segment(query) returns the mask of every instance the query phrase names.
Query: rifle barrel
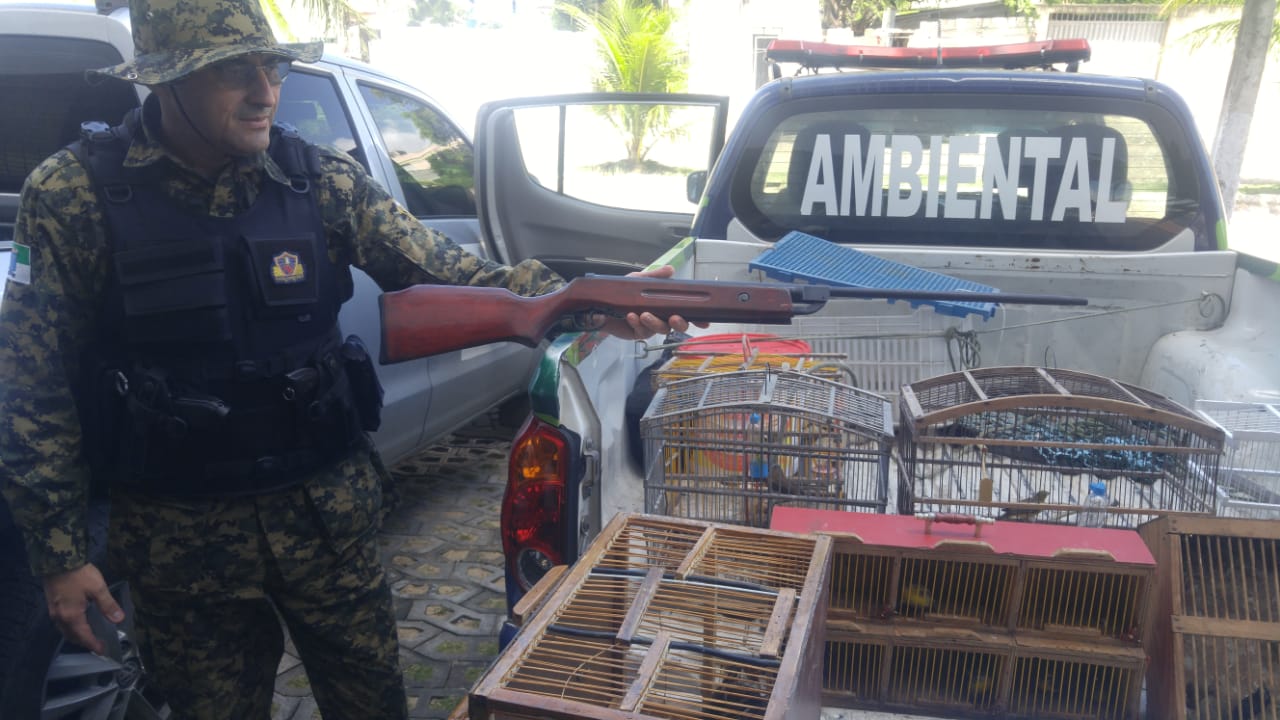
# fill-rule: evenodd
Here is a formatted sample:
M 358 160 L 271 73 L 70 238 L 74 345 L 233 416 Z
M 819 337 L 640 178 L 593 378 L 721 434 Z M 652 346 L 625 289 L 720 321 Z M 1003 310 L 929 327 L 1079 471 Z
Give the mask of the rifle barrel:
M 796 288 L 815 287 L 824 287 L 830 297 L 899 300 L 967 302 L 980 303 L 1028 304 L 1051 305 L 1088 305 L 1088 299 L 1083 297 L 1039 294 L 1026 294 L 998 292 L 952 291 L 940 291 L 907 289 L 853 288 L 830 286 L 817 286 L 797 285 Z M 806 298 L 802 296 L 803 300 L 817 300 L 817 298 Z

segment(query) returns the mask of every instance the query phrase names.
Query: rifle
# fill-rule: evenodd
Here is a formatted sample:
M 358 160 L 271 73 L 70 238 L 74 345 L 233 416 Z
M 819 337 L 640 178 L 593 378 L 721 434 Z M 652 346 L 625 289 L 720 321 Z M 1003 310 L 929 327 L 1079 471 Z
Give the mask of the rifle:
M 379 296 L 382 321 L 381 363 L 390 364 L 499 341 L 513 341 L 534 348 L 563 317 L 587 313 L 621 318 L 627 312 L 649 312 L 664 319 L 676 313 L 691 322 L 744 322 L 762 324 L 789 324 L 793 316 L 817 313 L 831 297 L 922 301 L 993 302 L 1016 304 L 1086 305 L 1087 298 L 1053 295 L 831 287 L 823 285 L 702 281 L 638 277 L 589 275 L 573 279 L 557 291 L 527 298 L 502 288 L 423 284 Z

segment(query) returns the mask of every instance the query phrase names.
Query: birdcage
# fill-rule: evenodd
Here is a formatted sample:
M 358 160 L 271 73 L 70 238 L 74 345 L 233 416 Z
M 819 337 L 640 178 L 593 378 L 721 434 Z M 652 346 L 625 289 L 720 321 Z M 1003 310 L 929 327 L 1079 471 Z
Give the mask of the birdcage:
M 895 404 L 902 385 L 980 363 L 981 348 L 972 317 L 960 318 L 943 315 L 928 307 L 911 308 L 907 302 L 884 307 L 876 315 L 858 315 L 855 306 L 844 307 L 838 314 L 795 317 L 790 325 L 779 331 L 807 341 L 818 358 L 837 357 L 842 368 L 853 374 L 856 380 L 846 382 L 884 397 Z M 744 325 L 746 331 L 777 331 L 776 326 Z
M 1104 482 L 1110 505 L 1104 509 L 1107 526 L 1131 527 L 1164 513 L 1213 514 L 1216 500 L 1215 480 L 1226 433 L 1193 412 L 1153 392 L 1108 378 L 1072 371 L 1021 366 L 974 369 L 935 377 L 903 387 L 899 402 L 899 512 L 965 512 L 1002 519 L 1073 524 L 1093 482 Z
M 1147 661 L 1146 653 L 1140 648 L 1097 647 L 1087 642 L 1019 639 L 1015 652 L 1005 717 L 1042 718 L 1077 718 L 1083 720 L 1135 720 L 1139 717 L 1142 685 Z
M 748 370 L 791 370 L 856 385 L 856 379 L 851 368 L 844 363 L 845 357 L 838 353 L 815 353 L 808 342 L 797 338 L 789 338 L 757 333 L 737 333 L 696 336 L 680 344 L 668 359 L 652 374 L 651 385 L 653 390 L 675 381 L 708 374 Z
M 1280 406 L 1273 404 L 1196 400 L 1195 409 L 1226 432 L 1226 448 L 1218 476 L 1218 514 L 1223 516 L 1264 519 L 1280 519 Z
M 1145 524 L 1138 530 L 1157 558 L 1157 589 L 1152 609 L 1154 619 L 1146 645 L 1152 658 L 1147 678 L 1149 716 L 1177 720 L 1280 720 L 1280 524 L 1267 520 L 1181 516 L 1163 518 Z
M 1013 655 L 1013 642 L 1009 637 L 947 628 L 918 628 L 866 627 L 835 621 L 828 624 L 823 667 L 824 705 L 841 708 L 859 708 L 988 716 L 998 715 L 1003 705 L 1007 671 Z
M 887 504 L 889 458 L 892 440 L 891 406 L 881 397 L 841 383 L 797 372 L 765 370 L 712 374 L 670 383 L 657 392 L 640 424 L 646 457 L 645 512 L 669 516 L 766 527 L 773 507 L 780 505 L 840 509 L 862 508 L 883 512 Z
M 824 701 L 827 705 L 999 717 L 1134 718 L 1146 655 L 1140 644 L 1146 630 L 1155 563 L 1149 550 L 1135 532 L 1115 529 L 1067 528 L 991 520 L 970 515 L 913 517 L 778 508 L 770 526 L 787 532 L 827 534 L 834 539 L 823 678 Z M 1060 679 L 1051 686 L 1034 682 L 1049 673 Z
M 780 508 L 775 513 L 770 527 L 791 532 L 823 532 L 834 538 L 828 617 L 832 621 L 866 624 L 891 623 L 898 626 L 951 627 L 1004 633 L 1018 636 L 1090 641 L 1100 645 L 1128 647 L 1138 644 L 1146 627 L 1155 566 L 1151 553 L 1135 533 L 1123 529 L 1065 528 L 991 520 L 964 514 L 912 517 Z
M 469 698 L 469 717 L 479 720 L 539 717 L 617 719 L 727 720 L 817 717 L 820 704 L 820 676 L 808 670 L 821 662 L 824 608 L 831 539 L 638 515 L 619 515 L 614 518 L 476 685 Z
M 1033 635 L 1051 638 L 1075 638 L 1096 643 L 1138 644 L 1148 623 L 1151 590 L 1154 582 L 1155 565 L 1149 555 L 1115 554 L 1123 552 L 1119 544 L 1106 551 L 1097 547 L 1098 534 L 1095 530 L 1089 548 L 1062 547 L 1051 560 L 1028 560 L 1023 563 L 1014 629 L 1022 637 Z M 1133 540 L 1131 531 L 1120 531 L 1129 537 L 1115 540 L 1129 544 Z
M 861 626 L 834 621 L 828 624 L 823 665 L 824 705 L 841 708 L 862 708 L 971 717 L 1062 718 L 1084 720 L 1137 720 L 1146 656 L 1140 647 L 1094 647 L 1084 641 L 1026 640 L 1003 634 L 944 628 Z

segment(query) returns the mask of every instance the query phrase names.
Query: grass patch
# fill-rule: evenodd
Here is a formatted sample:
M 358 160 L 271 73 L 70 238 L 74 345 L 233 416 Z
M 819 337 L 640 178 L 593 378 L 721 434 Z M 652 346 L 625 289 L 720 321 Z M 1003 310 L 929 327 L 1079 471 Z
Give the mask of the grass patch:
M 1265 194 L 1280 194 L 1280 181 L 1270 181 L 1242 180 L 1238 188 L 1238 193 L 1250 195 Z
M 452 656 L 460 655 L 462 653 L 466 650 L 466 646 L 464 643 L 456 641 L 446 641 L 439 644 L 436 649 L 441 653 Z
M 403 673 L 406 679 L 415 682 L 423 682 L 431 678 L 433 674 L 433 670 L 431 667 L 416 663 L 410 665 L 404 669 Z
M 429 707 L 433 710 L 450 710 L 456 707 L 462 700 L 462 696 L 447 696 L 445 697 L 433 697 L 429 703 Z

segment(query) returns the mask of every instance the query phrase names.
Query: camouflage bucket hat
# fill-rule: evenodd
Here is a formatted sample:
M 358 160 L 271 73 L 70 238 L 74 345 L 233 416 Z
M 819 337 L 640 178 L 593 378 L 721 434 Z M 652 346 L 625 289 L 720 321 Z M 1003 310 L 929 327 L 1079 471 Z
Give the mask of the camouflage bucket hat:
M 315 62 L 322 54 L 323 42 L 278 44 L 258 0 L 130 0 L 130 10 L 135 57 L 132 61 L 113 66 L 88 71 L 90 77 L 103 76 L 117 78 L 145 85 L 157 85 L 174 81 L 216 62 L 252 53 L 266 53 L 301 62 Z

